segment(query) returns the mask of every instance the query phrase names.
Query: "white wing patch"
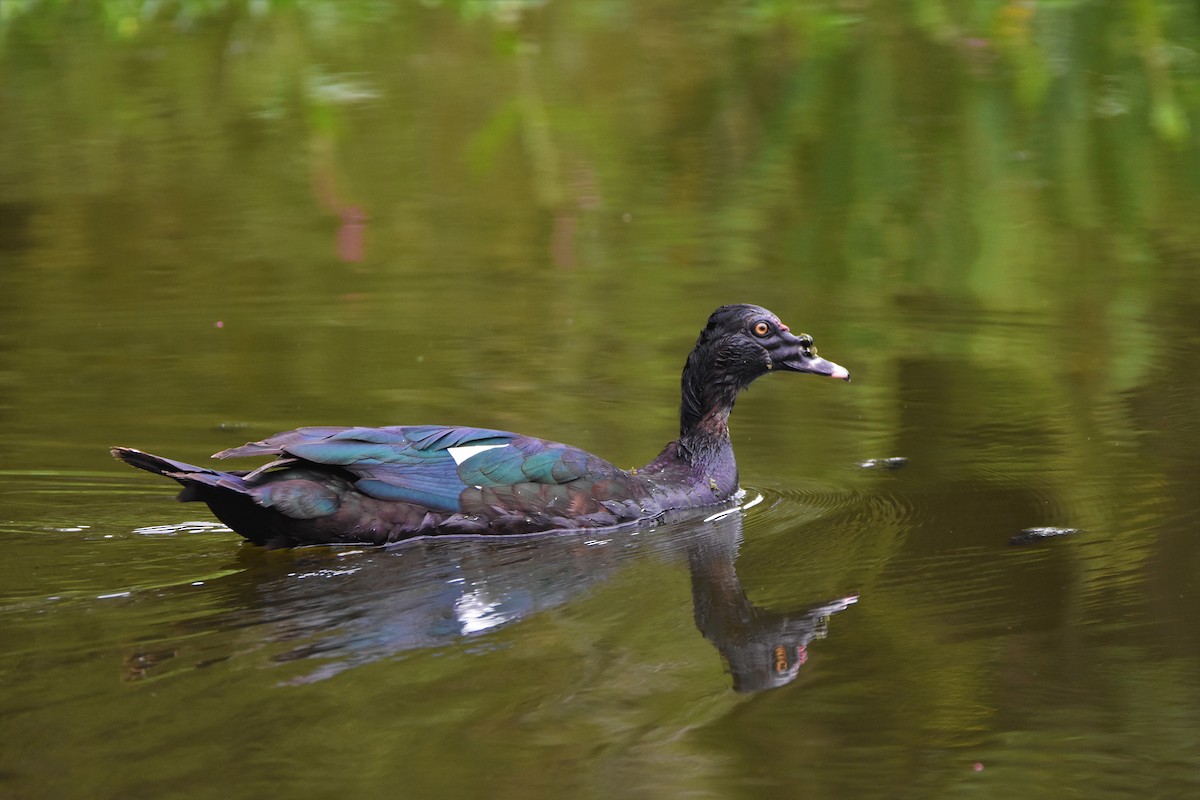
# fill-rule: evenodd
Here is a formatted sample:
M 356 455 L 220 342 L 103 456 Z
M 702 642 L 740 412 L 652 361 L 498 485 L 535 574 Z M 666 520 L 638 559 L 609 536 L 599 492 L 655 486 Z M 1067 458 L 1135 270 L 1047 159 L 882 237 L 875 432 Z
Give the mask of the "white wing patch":
M 496 448 L 508 447 L 508 444 L 495 444 L 491 445 L 482 445 L 455 447 L 447 448 L 447 451 L 457 464 L 461 464 L 466 460 L 481 452 Z

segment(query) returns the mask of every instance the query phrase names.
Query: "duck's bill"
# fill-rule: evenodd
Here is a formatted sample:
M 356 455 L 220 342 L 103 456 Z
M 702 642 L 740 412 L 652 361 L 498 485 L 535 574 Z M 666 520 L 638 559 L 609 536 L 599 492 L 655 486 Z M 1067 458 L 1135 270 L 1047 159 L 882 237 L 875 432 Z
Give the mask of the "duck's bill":
M 787 370 L 825 376 L 850 381 L 850 374 L 847 369 L 835 363 L 818 356 L 800 354 L 795 357 L 786 360 L 781 364 Z

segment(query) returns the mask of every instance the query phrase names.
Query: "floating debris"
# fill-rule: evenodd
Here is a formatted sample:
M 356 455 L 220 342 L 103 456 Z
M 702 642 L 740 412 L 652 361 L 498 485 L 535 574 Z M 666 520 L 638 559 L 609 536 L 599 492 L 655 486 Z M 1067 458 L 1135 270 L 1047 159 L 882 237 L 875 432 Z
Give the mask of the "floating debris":
M 1009 545 L 1024 545 L 1057 537 L 1072 535 L 1078 533 L 1080 529 L 1059 527 L 1035 527 L 1025 529 L 1019 534 L 1010 538 Z
M 873 469 L 894 470 L 902 468 L 907 465 L 908 459 L 904 457 L 889 457 L 891 458 L 869 459 L 861 463 L 859 466 L 864 469 Z

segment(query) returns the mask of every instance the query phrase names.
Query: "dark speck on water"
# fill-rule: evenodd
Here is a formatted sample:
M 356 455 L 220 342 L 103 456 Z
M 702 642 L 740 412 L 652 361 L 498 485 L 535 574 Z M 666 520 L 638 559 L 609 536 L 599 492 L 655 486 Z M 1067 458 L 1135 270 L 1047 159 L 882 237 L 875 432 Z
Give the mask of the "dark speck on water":
M 1049 527 L 1035 527 L 1024 529 L 1021 533 L 1010 538 L 1009 545 L 1025 545 L 1049 539 L 1067 536 L 1078 533 L 1079 529 L 1071 528 Z
M 904 467 L 908 464 L 908 459 L 904 457 L 888 457 L 890 458 L 869 459 L 861 463 L 860 467 L 864 469 L 897 470 Z

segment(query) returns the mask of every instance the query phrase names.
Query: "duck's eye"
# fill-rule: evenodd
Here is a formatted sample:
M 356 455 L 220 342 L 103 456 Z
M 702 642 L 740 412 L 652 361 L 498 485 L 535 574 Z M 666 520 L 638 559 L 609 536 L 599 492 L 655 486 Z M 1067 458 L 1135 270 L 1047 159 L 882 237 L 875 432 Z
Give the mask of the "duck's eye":
M 771 327 L 766 321 L 760 321 L 753 326 L 752 330 L 754 334 L 759 337 L 765 337 L 771 333 Z

